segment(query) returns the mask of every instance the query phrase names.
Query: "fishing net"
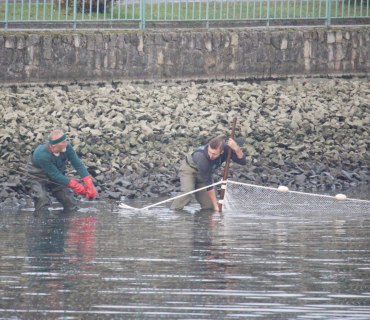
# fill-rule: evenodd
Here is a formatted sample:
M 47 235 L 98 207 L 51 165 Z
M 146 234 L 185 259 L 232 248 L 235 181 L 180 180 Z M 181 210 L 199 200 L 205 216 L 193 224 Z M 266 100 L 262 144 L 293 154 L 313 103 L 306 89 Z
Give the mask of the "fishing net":
M 347 198 L 343 195 L 339 194 L 335 196 L 331 196 L 293 191 L 290 191 L 286 188 L 272 188 L 236 182 L 228 180 L 226 184 L 223 204 L 224 210 L 241 210 L 251 212 L 300 212 L 343 213 L 370 213 L 370 201 L 366 200 L 353 199 Z

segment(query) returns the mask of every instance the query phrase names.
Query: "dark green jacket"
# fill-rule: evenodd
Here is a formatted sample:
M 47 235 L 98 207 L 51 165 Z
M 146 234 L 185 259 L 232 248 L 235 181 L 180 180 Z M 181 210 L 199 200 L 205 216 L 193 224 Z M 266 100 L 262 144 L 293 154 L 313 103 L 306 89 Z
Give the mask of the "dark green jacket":
M 81 178 L 88 176 L 89 174 L 86 168 L 82 162 L 78 157 L 72 146 L 69 143 L 66 148 L 66 152 L 61 152 L 59 156 L 55 156 L 49 149 L 48 144 L 44 144 L 38 146 L 33 153 L 32 158 L 32 162 L 35 167 L 42 170 L 46 174 L 48 178 L 57 183 L 62 185 L 67 186 L 70 180 L 65 174 L 66 161 L 69 161 L 77 172 Z

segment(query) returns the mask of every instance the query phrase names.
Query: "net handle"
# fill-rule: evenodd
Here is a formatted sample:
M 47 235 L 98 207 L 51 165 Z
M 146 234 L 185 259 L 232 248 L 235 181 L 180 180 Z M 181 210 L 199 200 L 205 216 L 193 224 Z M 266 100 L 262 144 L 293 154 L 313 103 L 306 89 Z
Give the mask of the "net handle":
M 223 180 L 226 184 L 226 182 L 228 178 L 230 164 L 231 156 L 231 148 L 229 147 L 226 161 L 223 176 Z M 220 200 L 218 205 L 219 207 L 219 212 L 222 212 L 222 205 L 225 193 L 225 189 L 223 188 L 222 187 L 220 194 Z M 236 116 L 233 120 L 231 134 L 230 133 L 230 138 L 235 139 L 235 135 L 236 123 L 237 119 Z
M 121 208 L 126 209 L 142 210 L 146 210 L 153 207 L 169 202 L 182 197 L 188 195 L 201 191 L 220 184 L 225 183 L 225 182 L 221 180 L 221 181 L 193 190 L 173 197 L 156 203 L 140 208 L 136 208 L 125 204 L 121 202 L 118 206 Z

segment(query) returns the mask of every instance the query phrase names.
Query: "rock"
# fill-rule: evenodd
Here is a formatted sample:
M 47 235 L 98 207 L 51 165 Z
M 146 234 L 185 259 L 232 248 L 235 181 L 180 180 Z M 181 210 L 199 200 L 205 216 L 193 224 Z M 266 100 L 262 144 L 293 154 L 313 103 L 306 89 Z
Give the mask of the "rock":
M 228 135 L 233 117 L 237 117 L 237 136 L 246 139 L 242 148 L 248 156 L 248 166 L 232 165 L 230 175 L 234 180 L 276 187 L 280 184 L 288 186 L 292 190 L 346 187 L 355 184 L 365 184 L 370 182 L 370 156 L 368 150 L 370 139 L 367 126 L 370 122 L 369 79 L 297 80 L 287 82 L 245 83 L 188 83 L 139 85 L 118 83 L 114 86 L 77 85 L 45 86 L 35 84 L 15 90 L 0 89 L 0 182 L 3 187 L 0 191 L 0 202 L 26 197 L 26 191 L 20 178 L 24 173 L 23 169 L 35 147 L 46 140 L 49 133 L 56 126 L 68 131 L 72 143 L 93 176 L 102 196 L 112 199 L 142 197 L 165 196 L 179 190 L 180 183 L 177 174 L 183 156 L 197 146 L 205 143 L 213 136 L 221 134 Z M 215 180 L 222 178 L 222 169 L 215 174 Z

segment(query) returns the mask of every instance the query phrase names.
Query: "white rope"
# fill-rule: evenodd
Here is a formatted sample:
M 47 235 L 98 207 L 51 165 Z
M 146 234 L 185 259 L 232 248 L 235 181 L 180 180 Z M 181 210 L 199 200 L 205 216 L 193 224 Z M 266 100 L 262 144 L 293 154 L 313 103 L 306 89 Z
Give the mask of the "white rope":
M 221 181 L 214 183 L 210 185 L 193 190 L 189 192 L 183 193 L 174 197 L 161 201 L 151 205 L 146 206 L 141 208 L 137 208 L 129 206 L 123 203 L 121 203 L 120 202 L 119 207 L 125 209 L 144 210 L 157 206 L 182 197 L 188 195 L 210 188 L 223 183 L 225 184 L 228 181 L 225 181 L 221 180 Z

